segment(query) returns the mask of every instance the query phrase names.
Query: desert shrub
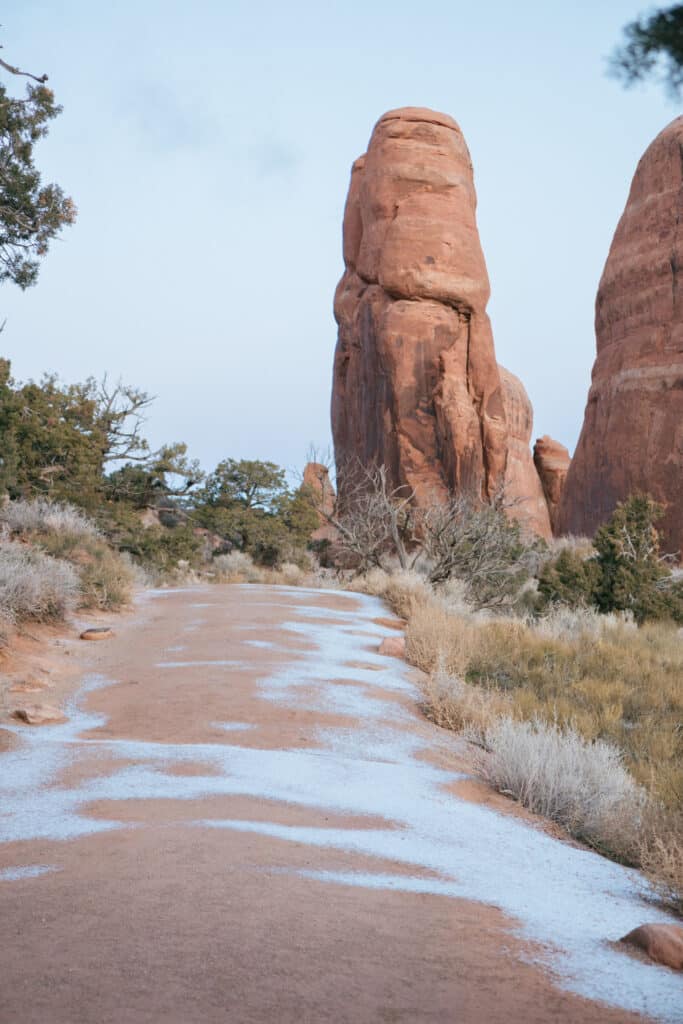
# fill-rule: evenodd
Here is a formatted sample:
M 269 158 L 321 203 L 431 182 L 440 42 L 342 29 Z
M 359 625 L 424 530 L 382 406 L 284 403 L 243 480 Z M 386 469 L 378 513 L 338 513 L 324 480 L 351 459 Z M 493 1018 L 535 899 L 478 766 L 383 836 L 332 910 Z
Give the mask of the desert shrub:
M 361 575 L 354 577 L 350 584 L 350 589 L 363 593 L 383 598 L 390 579 L 390 575 L 386 570 L 379 568 L 373 568 Z
M 619 503 L 609 522 L 598 530 L 594 542 L 600 574 L 595 589 L 595 602 L 601 611 L 630 610 L 639 623 L 649 619 L 671 619 L 683 623 L 683 589 L 660 557 L 660 539 L 655 525 L 663 513 L 663 508 L 646 495 L 636 494 L 627 501 Z
M 202 561 L 203 541 L 189 525 L 167 528 L 159 526 L 142 527 L 138 522 L 119 536 L 117 546 L 127 553 L 158 578 L 163 578 L 164 573 L 171 573 L 178 568 L 179 563 L 186 563 L 191 567 L 198 567 Z
M 66 503 L 52 503 L 42 497 L 31 501 L 19 500 L 8 503 L 0 512 L 0 519 L 11 534 L 23 536 L 43 552 L 74 567 L 80 579 L 80 607 L 116 610 L 128 602 L 134 581 L 134 573 L 129 563 L 117 552 L 113 550 L 94 524 L 78 509 Z
M 81 582 L 81 606 L 85 608 L 98 608 L 102 610 L 118 610 L 129 603 L 133 586 L 136 582 L 137 574 L 134 566 L 117 552 L 113 550 L 104 542 L 98 541 L 83 544 L 71 554 L 71 562 L 78 570 Z
M 469 616 L 474 612 L 469 600 L 468 586 L 465 581 L 457 578 L 451 578 L 434 589 L 434 603 L 453 615 Z
M 0 544 L 0 614 L 4 622 L 29 620 L 46 621 L 64 618 L 77 604 L 80 594 L 79 578 L 73 567 L 64 561 L 51 557 L 38 549 L 18 542 L 6 541 Z
M 637 627 L 632 617 L 627 613 L 614 613 L 600 614 L 594 607 L 576 606 L 558 604 L 550 607 L 547 612 L 530 623 L 535 634 L 564 642 L 596 640 L 604 636 L 609 636 L 610 631 L 624 629 L 635 631 Z
M 600 572 L 598 565 L 593 558 L 585 559 L 570 547 L 564 547 L 556 557 L 546 562 L 542 567 L 538 580 L 539 605 L 543 607 L 554 604 L 565 604 L 571 607 L 591 606 L 594 602 L 594 595 Z
M 243 582 L 256 583 L 263 582 L 264 578 L 263 571 L 255 565 L 250 555 L 241 551 L 233 551 L 226 554 L 222 554 L 213 559 L 211 567 L 216 582 Z
M 476 650 L 479 635 L 476 624 L 470 619 L 452 615 L 444 608 L 432 603 L 425 603 L 411 613 L 406 630 L 406 652 L 409 661 L 428 674 L 434 673 L 440 668 L 449 675 L 464 678 Z
M 118 552 L 111 548 L 105 539 L 95 531 L 78 533 L 64 530 L 47 530 L 35 538 L 36 543 L 49 554 L 72 565 L 80 577 L 81 607 L 105 610 L 118 610 L 129 602 L 135 579 L 135 572 L 129 562 Z
M 422 681 L 422 710 L 428 718 L 441 727 L 465 734 L 466 738 L 481 745 L 486 731 L 492 727 L 497 718 L 509 712 L 509 703 L 502 695 L 466 684 L 456 676 L 450 675 L 441 664 Z
M 299 565 L 285 561 L 278 569 L 276 582 L 289 586 L 302 586 L 306 579 L 306 573 Z
M 683 582 L 672 572 L 667 559 L 660 554 L 660 538 L 655 524 L 662 514 L 662 508 L 648 496 L 637 494 L 618 505 L 609 521 L 598 530 L 587 558 L 585 547 L 568 544 L 542 566 L 538 579 L 539 609 L 559 602 L 574 607 L 595 606 L 602 612 L 626 611 L 633 615 L 638 624 L 647 620 L 666 619 L 683 622 Z
M 538 558 L 536 546 L 525 541 L 519 523 L 508 516 L 502 498 L 484 503 L 463 493 L 445 502 L 434 503 L 423 510 L 419 524 L 430 583 L 441 584 L 455 578 L 466 585 L 468 602 L 475 608 L 503 608 L 514 602 L 522 586 L 529 578 Z
M 417 609 L 429 604 L 432 600 L 432 592 L 426 580 L 416 572 L 405 570 L 390 575 L 383 593 L 384 598 L 398 615 L 406 619 L 410 619 Z
M 0 523 L 4 524 L 11 535 L 57 533 L 76 538 L 89 538 L 98 536 L 99 532 L 94 523 L 79 509 L 72 505 L 62 502 L 52 502 L 40 497 L 30 501 L 22 499 L 8 502 L 0 511 Z
M 548 549 L 553 557 L 565 550 L 569 550 L 583 559 L 586 560 L 594 556 L 595 552 L 592 539 L 584 536 L 568 534 L 563 536 L 551 538 L 547 543 Z
M 522 717 L 539 717 L 575 728 L 587 739 L 604 738 L 624 751 L 626 763 L 635 778 L 668 804 L 683 790 L 683 735 L 679 727 L 683 714 L 683 645 L 674 627 L 650 622 L 635 630 L 630 622 L 611 620 L 604 628 L 600 637 L 591 641 L 579 636 L 570 640 L 551 637 L 522 623 L 509 621 L 482 624 L 465 672 L 467 682 L 510 692 Z
M 350 584 L 350 589 L 380 597 L 386 601 L 397 615 L 409 619 L 417 609 L 433 601 L 432 589 L 424 577 L 415 571 L 401 570 L 391 573 L 376 567 L 353 579 Z
M 538 720 L 518 721 L 504 716 L 485 731 L 486 756 L 480 758 L 480 770 L 484 778 L 496 789 L 513 797 L 530 810 L 556 822 L 577 838 L 630 862 L 637 860 L 637 839 L 645 802 L 644 795 L 623 766 L 619 749 L 602 741 L 588 741 L 574 730 Z

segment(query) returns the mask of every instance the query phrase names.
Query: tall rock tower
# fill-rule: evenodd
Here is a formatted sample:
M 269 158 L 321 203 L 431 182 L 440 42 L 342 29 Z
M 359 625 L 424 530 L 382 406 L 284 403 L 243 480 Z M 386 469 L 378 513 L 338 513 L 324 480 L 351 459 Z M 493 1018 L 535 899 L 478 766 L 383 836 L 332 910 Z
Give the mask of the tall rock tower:
M 332 422 L 340 497 L 343 501 L 345 469 L 354 459 L 387 466 L 394 484 L 412 488 L 419 504 L 443 497 L 450 491 L 469 490 L 488 499 L 504 484 L 518 499 L 516 513 L 542 535 L 550 536 L 550 525 L 542 489 L 529 449 L 515 438 L 513 459 L 503 391 L 486 307 L 489 296 L 489 281 L 476 223 L 476 201 L 471 160 L 461 129 L 451 117 L 422 108 L 404 108 L 384 114 L 374 128 L 367 153 L 354 163 L 344 218 L 344 273 L 335 295 L 335 314 L 339 327 L 333 379 Z M 519 405 L 516 381 L 512 400 Z
M 590 535 L 611 514 L 617 502 L 637 491 L 647 492 L 667 507 L 662 526 L 666 550 L 683 552 L 683 117 L 678 117 L 657 136 L 639 162 L 625 208 L 616 230 L 598 289 L 595 319 L 597 350 L 581 436 L 568 473 L 560 506 L 559 525 L 562 532 Z

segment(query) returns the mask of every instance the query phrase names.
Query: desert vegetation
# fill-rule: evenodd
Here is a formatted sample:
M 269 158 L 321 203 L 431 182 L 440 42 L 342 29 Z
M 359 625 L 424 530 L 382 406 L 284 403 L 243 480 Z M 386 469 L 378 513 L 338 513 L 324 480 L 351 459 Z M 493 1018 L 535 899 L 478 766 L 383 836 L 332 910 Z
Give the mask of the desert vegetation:
M 423 534 L 411 547 L 412 569 L 405 569 L 388 542 L 373 567 L 357 576 L 354 587 L 383 597 L 406 622 L 407 659 L 423 671 L 423 712 L 439 726 L 457 731 L 474 746 L 479 773 L 495 788 L 561 825 L 572 835 L 611 857 L 643 867 L 663 901 L 680 910 L 683 899 L 683 823 L 679 813 L 683 787 L 683 655 L 681 581 L 670 559 L 661 555 L 656 524 L 661 510 L 647 496 L 637 495 L 620 505 L 592 541 L 569 538 L 547 548 L 525 538 L 519 526 L 506 517 L 501 501 L 473 510 L 464 499 L 422 514 Z M 479 539 L 488 555 L 479 556 Z M 436 543 L 429 533 L 437 523 Z
M 190 573 L 207 572 L 213 579 L 212 560 L 219 555 L 243 551 L 259 566 L 274 569 L 291 563 L 303 570 L 311 567 L 307 547 L 312 530 L 318 525 L 318 517 L 301 487 L 290 487 L 284 470 L 271 462 L 226 458 L 211 472 L 205 474 L 180 441 L 152 450 L 144 436 L 144 418 L 153 398 L 135 387 L 90 379 L 76 385 L 64 385 L 51 374 L 38 381 L 16 382 L 7 361 L 0 360 L 0 432 L 3 438 L 3 458 L 0 468 L 0 492 L 10 498 L 4 521 L 13 533 L 40 538 L 43 549 L 61 557 L 69 546 L 91 570 L 92 580 L 87 586 L 108 606 L 115 604 L 121 585 L 112 578 L 114 562 L 105 556 L 105 547 L 127 554 L 157 582 L 174 581 Z M 69 523 L 57 523 L 56 518 L 69 505 Z M 106 588 L 97 582 L 98 573 L 110 576 Z

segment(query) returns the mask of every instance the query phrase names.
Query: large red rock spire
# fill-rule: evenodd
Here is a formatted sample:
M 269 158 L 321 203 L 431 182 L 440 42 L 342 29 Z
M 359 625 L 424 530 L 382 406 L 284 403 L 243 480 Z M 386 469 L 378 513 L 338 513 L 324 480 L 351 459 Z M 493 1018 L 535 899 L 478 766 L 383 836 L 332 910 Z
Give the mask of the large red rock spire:
M 476 199 L 470 155 L 460 128 L 449 116 L 420 108 L 406 108 L 386 113 L 375 126 L 366 155 L 354 163 L 344 219 L 344 273 L 335 295 L 335 314 L 339 327 L 333 382 L 332 421 L 339 490 L 343 499 L 345 466 L 353 460 L 386 465 L 395 485 L 407 485 L 422 503 L 465 488 L 490 498 L 505 484 L 533 508 L 533 528 L 547 536 L 551 530 L 540 484 L 528 446 L 515 442 L 512 462 L 504 397 L 486 308 L 490 286 L 476 223 Z M 523 480 L 510 479 L 521 468 Z
M 646 491 L 668 508 L 662 524 L 666 549 L 683 552 L 683 117 L 678 117 L 655 138 L 638 164 L 624 211 L 616 231 L 598 289 L 595 318 L 597 353 L 581 436 L 567 476 L 560 509 L 559 524 L 563 532 L 590 535 L 611 514 L 617 502 L 637 491 Z

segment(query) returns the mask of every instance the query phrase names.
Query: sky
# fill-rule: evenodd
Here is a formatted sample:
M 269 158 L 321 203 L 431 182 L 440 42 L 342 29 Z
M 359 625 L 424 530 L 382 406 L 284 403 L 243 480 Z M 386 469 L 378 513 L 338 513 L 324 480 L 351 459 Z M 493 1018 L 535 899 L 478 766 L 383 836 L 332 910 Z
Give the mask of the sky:
M 460 123 L 472 155 L 478 199 L 478 223 L 491 283 L 490 312 L 498 360 L 523 379 L 535 409 L 534 436 L 549 433 L 573 450 L 580 431 L 595 349 L 593 318 L 597 285 L 638 159 L 657 133 L 681 111 L 656 84 L 628 90 L 606 75 L 607 57 L 620 39 L 622 27 L 643 10 L 636 2 L 451 2 L 260 0 L 144 0 L 95 3 L 91 0 L 9 0 L 2 7 L 3 58 L 39 74 L 46 72 L 63 110 L 36 154 L 45 181 L 57 181 L 79 206 L 78 221 L 53 244 L 36 287 L 25 292 L 5 283 L 0 294 L 0 316 L 7 319 L 0 346 L 20 381 L 53 370 L 67 383 L 106 373 L 155 394 L 146 429 L 152 445 L 183 440 L 208 471 L 225 457 L 269 459 L 292 470 L 303 465 L 310 443 L 324 448 L 330 443 L 329 408 L 334 345 L 333 292 L 342 271 L 341 224 L 351 162 L 365 150 L 374 122 L 388 109 L 414 104 L 449 113 Z

